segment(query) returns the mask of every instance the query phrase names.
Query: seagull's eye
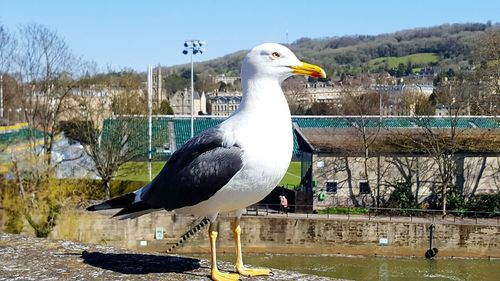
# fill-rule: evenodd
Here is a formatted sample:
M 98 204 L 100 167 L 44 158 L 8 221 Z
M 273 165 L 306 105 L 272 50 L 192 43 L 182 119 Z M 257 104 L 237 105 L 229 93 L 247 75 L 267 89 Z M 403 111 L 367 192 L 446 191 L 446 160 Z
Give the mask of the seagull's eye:
M 280 57 L 281 56 L 280 53 L 276 52 L 274 52 L 270 55 L 274 58 L 275 58 L 275 59 Z

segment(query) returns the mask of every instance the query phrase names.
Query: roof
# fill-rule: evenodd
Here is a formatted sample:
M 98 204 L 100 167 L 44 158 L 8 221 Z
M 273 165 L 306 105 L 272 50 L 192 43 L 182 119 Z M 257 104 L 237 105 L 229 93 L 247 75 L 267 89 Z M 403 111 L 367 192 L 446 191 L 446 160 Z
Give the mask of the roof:
M 451 118 L 438 116 L 428 117 L 423 117 L 415 116 L 410 117 L 394 116 L 311 116 L 293 116 L 292 120 L 297 123 L 299 127 L 304 128 L 315 127 L 320 128 L 324 127 L 329 128 L 346 128 L 359 127 L 376 128 L 380 127 L 385 128 L 407 128 L 422 127 L 445 128 L 451 127 L 464 128 L 500 128 L 500 118 L 481 116 L 463 116 Z
M 500 120 L 493 117 L 468 117 L 452 119 L 442 117 L 437 118 L 396 117 L 392 118 L 384 117 L 381 122 L 379 117 L 343 116 L 292 116 L 295 128 L 294 139 L 294 155 L 299 157 L 300 151 L 313 151 L 313 146 L 315 151 L 346 151 L 346 147 L 339 150 L 332 145 L 342 145 L 342 143 L 353 144 L 353 136 L 351 132 L 357 128 L 364 127 L 380 131 L 380 128 L 389 129 L 419 128 L 419 126 L 439 128 L 448 128 L 452 125 L 466 130 L 481 128 L 496 129 L 500 128 Z M 190 118 L 186 116 L 154 116 L 152 120 L 152 141 L 153 147 L 160 147 L 171 142 L 168 137 L 174 137 L 173 141 L 178 149 L 190 138 Z M 138 132 L 131 141 L 144 150 L 144 155 L 147 155 L 148 147 L 148 120 L 146 116 L 138 116 L 126 118 Z M 204 130 L 217 125 L 228 117 L 222 116 L 194 116 L 194 133 L 197 134 Z M 103 130 L 105 135 L 109 129 L 116 120 L 105 120 Z M 305 139 L 316 142 L 311 147 L 304 139 L 299 137 L 305 134 Z M 172 123 L 173 133 L 169 128 L 168 123 Z M 351 147 L 350 150 L 356 151 L 356 147 Z M 153 156 L 158 152 L 153 151 Z M 323 139 L 318 138 L 323 135 Z
M 171 100 L 173 100 L 177 98 L 182 99 L 186 99 L 186 100 L 190 99 L 191 95 L 190 97 L 191 93 L 190 90 L 186 89 L 182 90 L 179 90 L 174 93 L 171 98 Z M 201 95 L 200 94 L 198 91 L 194 90 L 193 92 L 193 96 L 194 100 L 199 100 Z
M 441 145 L 441 149 L 445 149 L 451 147 L 451 128 L 428 128 L 424 127 L 404 128 L 319 128 L 302 128 L 296 127 L 298 139 L 298 143 L 301 151 L 317 153 L 344 154 L 348 153 L 353 154 L 364 154 L 365 147 L 368 147 L 370 153 L 379 155 L 388 154 L 421 154 L 429 153 L 438 141 Z M 456 128 L 456 132 L 454 140 L 456 153 L 477 154 L 500 155 L 500 128 L 483 129 L 479 128 Z
M 242 96 L 212 96 L 214 97 L 210 97 L 209 99 L 211 103 L 231 103 L 240 104 L 242 99 Z

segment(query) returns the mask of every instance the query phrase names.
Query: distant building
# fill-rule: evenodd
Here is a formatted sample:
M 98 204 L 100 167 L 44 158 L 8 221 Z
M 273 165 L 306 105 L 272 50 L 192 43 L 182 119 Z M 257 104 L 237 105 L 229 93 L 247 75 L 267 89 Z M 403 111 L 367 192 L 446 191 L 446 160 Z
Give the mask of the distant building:
M 240 91 L 228 91 L 226 90 L 222 91 L 216 90 L 213 92 L 208 94 L 209 98 L 215 96 L 242 96 L 242 92 Z
M 379 92 L 386 93 L 390 95 L 401 95 L 405 93 L 411 93 L 409 92 L 421 94 L 426 96 L 430 96 L 433 93 L 434 87 L 432 84 L 401 84 L 397 85 L 379 84 L 372 84 L 369 89 L 373 91 Z
M 304 106 L 311 105 L 314 103 L 331 103 L 338 104 L 343 94 L 345 94 L 347 91 L 356 93 L 361 94 L 365 92 L 363 88 L 357 87 L 349 88 L 338 86 L 335 87 L 331 86 L 325 87 L 309 87 L 305 89 L 302 94 L 296 99 L 299 104 Z
M 435 115 L 438 116 L 442 116 L 446 117 L 446 116 L 467 115 L 471 115 L 470 105 L 463 106 L 459 104 L 450 104 L 452 105 L 446 104 L 439 104 L 435 106 Z
M 239 81 L 240 77 L 234 76 L 235 77 L 231 76 L 219 75 L 214 77 L 214 81 L 215 83 L 219 83 L 221 82 L 227 85 L 230 84 L 234 84 L 238 79 Z
M 318 82 L 312 83 L 308 83 L 301 86 L 303 88 L 297 88 L 285 89 L 285 93 L 289 98 L 289 100 L 293 100 L 295 102 L 303 108 L 307 108 L 316 103 L 326 103 L 341 106 L 341 100 L 342 96 L 348 92 L 355 94 L 362 94 L 366 92 L 366 90 L 360 86 L 350 86 L 334 85 L 331 81 L 323 82 Z
M 183 89 L 185 90 L 180 90 L 173 94 L 170 98 L 170 105 L 175 115 L 191 115 L 191 92 L 187 89 Z M 197 91 L 194 91 L 193 97 L 194 97 L 194 115 L 207 114 L 207 102 L 205 93 L 203 91 L 201 94 Z
M 399 84 L 395 85 L 385 84 L 372 84 L 369 88 L 370 91 L 379 93 L 387 95 L 388 100 L 382 106 L 382 115 L 405 115 L 414 116 L 415 112 L 416 104 L 410 104 L 408 109 L 403 106 L 403 99 L 404 95 L 412 94 L 417 95 L 421 95 L 427 98 L 432 94 L 434 90 L 434 86 L 431 84 Z
M 229 115 L 235 111 L 239 108 L 241 102 L 242 96 L 221 96 L 217 95 L 209 98 L 208 107 L 208 114 L 212 115 L 216 115 L 225 116 Z
M 99 114 L 95 114 L 93 118 L 96 125 L 101 125 L 103 120 L 112 116 L 112 98 L 122 93 L 118 90 L 110 89 L 95 89 L 91 87 L 86 89 L 76 88 L 71 90 L 66 98 L 62 102 L 62 107 L 66 109 L 61 112 L 59 119 L 61 121 L 66 121 L 82 117 L 81 113 L 88 112 L 99 112 Z M 136 93 L 141 96 L 142 92 L 139 88 Z

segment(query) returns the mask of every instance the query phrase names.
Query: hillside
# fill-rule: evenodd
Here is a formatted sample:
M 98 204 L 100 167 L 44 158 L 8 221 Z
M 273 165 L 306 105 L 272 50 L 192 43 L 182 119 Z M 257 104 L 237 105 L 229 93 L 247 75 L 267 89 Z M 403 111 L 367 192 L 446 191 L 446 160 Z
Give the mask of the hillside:
M 387 68 L 393 69 L 398 67 L 401 64 L 406 65 L 409 63 L 416 66 L 428 66 L 439 63 L 439 55 L 432 53 L 415 53 L 417 54 L 406 55 L 408 56 L 396 57 L 392 56 L 386 57 L 381 57 L 372 59 L 367 62 L 370 67 L 370 70 L 375 71 Z
M 326 69 L 328 76 L 340 76 L 341 74 L 354 75 L 361 73 L 386 71 L 396 68 L 400 63 L 405 64 L 410 63 L 413 70 L 432 65 L 437 71 L 457 68 L 468 69 L 473 61 L 473 49 L 476 38 L 487 30 L 500 28 L 500 24 L 482 23 L 467 23 L 465 24 L 449 24 L 432 27 L 407 30 L 373 36 L 363 35 L 354 35 L 316 39 L 302 38 L 288 45 L 297 55 L 300 59 L 320 65 Z M 238 75 L 242 59 L 246 51 L 242 50 L 220 58 L 200 63 L 197 67 L 200 72 L 215 74 Z M 179 69 L 187 68 L 187 64 L 173 67 Z

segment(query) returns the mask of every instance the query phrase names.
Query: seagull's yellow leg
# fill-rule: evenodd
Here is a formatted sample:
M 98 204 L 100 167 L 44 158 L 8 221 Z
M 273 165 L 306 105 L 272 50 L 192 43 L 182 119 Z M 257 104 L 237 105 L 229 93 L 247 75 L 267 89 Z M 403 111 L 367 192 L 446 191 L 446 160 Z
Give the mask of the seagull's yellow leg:
M 218 270 L 216 258 L 216 241 L 218 233 L 218 232 L 214 230 L 214 225 L 212 222 L 209 227 L 210 250 L 211 252 L 211 276 L 212 280 L 217 281 L 235 281 L 239 280 L 239 275 L 234 273 L 223 273 Z
M 246 268 L 243 263 L 241 245 L 241 241 L 240 236 L 241 234 L 240 219 L 236 218 L 233 225 L 233 233 L 235 242 L 236 254 L 236 263 L 235 268 L 238 273 L 245 276 L 267 276 L 271 275 L 271 270 L 263 268 Z

